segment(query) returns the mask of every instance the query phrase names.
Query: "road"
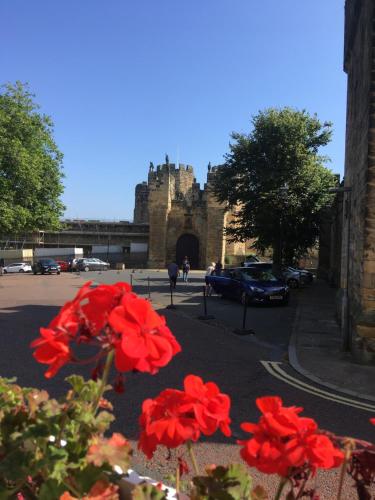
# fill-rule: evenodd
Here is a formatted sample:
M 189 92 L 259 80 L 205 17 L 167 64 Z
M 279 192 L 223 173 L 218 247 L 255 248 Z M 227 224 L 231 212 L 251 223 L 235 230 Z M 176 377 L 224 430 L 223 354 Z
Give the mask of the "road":
M 203 273 L 192 273 L 190 283 L 178 283 L 174 299 L 176 310 L 165 309 L 170 302 L 168 281 L 164 272 L 138 271 L 134 273 L 130 271 L 110 271 L 101 273 L 63 274 L 59 276 L 7 275 L 0 278 L 0 326 L 1 338 L 0 375 L 9 377 L 17 376 L 20 384 L 47 389 L 54 396 L 60 396 L 65 391 L 63 380 L 68 374 L 79 371 L 74 367 L 65 367 L 52 381 L 44 378 L 45 367 L 35 362 L 28 345 L 38 334 L 39 326 L 47 325 L 63 303 L 74 295 L 82 284 L 88 280 L 109 283 L 133 280 L 134 291 L 147 298 L 150 284 L 150 295 L 155 308 L 166 316 L 168 324 L 184 349 L 168 366 L 155 376 L 133 374 L 127 375 L 124 395 L 111 395 L 117 418 L 113 429 L 124 433 L 135 445 L 138 434 L 138 418 L 142 401 L 157 394 L 166 387 L 181 387 L 184 376 L 189 373 L 200 375 L 206 381 L 211 380 L 232 397 L 233 439 L 228 440 L 217 433 L 197 446 L 198 459 L 201 464 L 216 462 L 238 461 L 239 457 L 235 439 L 244 436 L 238 424 L 244 421 L 256 421 L 259 415 L 255 406 L 255 398 L 264 395 L 280 395 L 287 405 L 304 406 L 304 414 L 316 419 L 320 427 L 344 435 L 352 435 L 364 439 L 373 440 L 374 432 L 367 420 L 375 413 L 334 401 L 335 395 L 331 391 L 328 400 L 312 393 L 303 386 L 296 387 L 296 381 L 311 384 L 298 375 L 288 364 L 286 353 L 299 295 L 303 290 L 292 291 L 290 305 L 286 307 L 249 307 L 247 326 L 255 331 L 255 335 L 239 336 L 232 332 L 242 324 L 242 308 L 240 304 L 213 296 L 208 299 L 208 311 L 215 319 L 206 322 L 196 318 L 203 313 L 202 302 Z M 160 450 L 150 464 L 137 452 L 134 458 L 137 470 L 151 474 L 157 478 L 164 478 L 173 468 L 173 462 Z M 322 498 L 333 498 L 332 485 L 338 473 L 330 472 L 319 479 L 322 487 Z M 266 368 L 271 366 L 278 366 L 282 375 L 278 377 Z M 348 485 L 345 498 L 356 498 Z M 270 489 L 274 483 L 274 477 L 265 482 Z M 88 371 L 83 369 L 82 374 L 88 376 Z M 280 365 L 269 365 L 268 360 Z

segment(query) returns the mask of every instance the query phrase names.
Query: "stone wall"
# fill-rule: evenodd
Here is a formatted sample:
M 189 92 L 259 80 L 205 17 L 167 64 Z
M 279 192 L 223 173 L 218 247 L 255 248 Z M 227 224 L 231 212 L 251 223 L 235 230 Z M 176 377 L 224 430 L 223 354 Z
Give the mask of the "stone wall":
M 202 191 L 194 176 L 193 168 L 189 165 L 164 164 L 150 170 L 148 180 L 149 195 L 148 199 L 149 213 L 149 267 L 165 267 L 167 263 L 176 260 L 176 246 L 179 238 L 188 235 L 199 240 L 199 255 L 196 260 L 195 267 L 204 268 L 211 262 L 220 260 L 223 264 L 226 251 L 225 228 L 227 214 L 224 205 L 217 201 L 212 191 L 212 185 L 217 170 L 210 167 L 207 177 L 207 183 Z M 243 244 L 238 244 L 228 248 L 234 253 L 244 254 Z
M 350 329 L 352 336 L 354 353 L 360 354 L 366 358 L 375 357 L 375 49 L 374 36 L 375 8 L 373 0 L 346 0 L 346 9 L 344 68 L 348 75 L 347 120 L 345 172 L 345 187 L 351 188 L 351 193 L 345 194 L 348 211 L 349 222 L 343 224 L 341 286 L 343 290 L 348 285 Z M 349 257 L 348 274 L 346 270 L 346 265 Z M 346 255 L 349 246 L 349 256 Z M 348 236 L 350 226 L 349 243 Z
M 134 220 L 134 224 L 144 223 L 149 223 L 148 216 L 148 194 L 149 192 L 147 182 L 143 182 L 137 185 L 135 189 L 135 197 Z

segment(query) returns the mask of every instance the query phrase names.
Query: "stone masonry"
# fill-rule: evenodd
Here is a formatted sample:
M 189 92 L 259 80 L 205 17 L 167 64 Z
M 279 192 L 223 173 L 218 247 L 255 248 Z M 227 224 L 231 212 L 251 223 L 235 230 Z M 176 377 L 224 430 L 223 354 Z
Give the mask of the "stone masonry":
M 178 165 L 168 163 L 154 167 L 150 165 L 148 177 L 147 190 L 144 183 L 136 186 L 136 202 L 135 213 L 137 217 L 136 222 L 141 222 L 141 214 L 148 212 L 148 219 L 143 215 L 144 221 L 148 220 L 149 227 L 149 252 L 148 267 L 165 267 L 169 262 L 176 261 L 180 265 L 185 253 L 189 258 L 193 268 L 204 268 L 210 262 L 220 260 L 223 264 L 226 254 L 245 256 L 245 244 L 230 244 L 226 241 L 224 232 L 227 221 L 232 215 L 225 210 L 225 206 L 217 201 L 213 195 L 211 187 L 216 174 L 216 168 L 209 167 L 207 182 L 202 190 L 196 181 L 192 166 Z
M 365 357 L 365 360 L 375 359 L 375 4 L 374 0 L 346 0 L 344 69 L 348 76 L 346 149 L 345 170 L 345 187 L 351 188 L 351 193 L 345 193 L 342 247 L 341 286 L 343 290 L 348 283 L 348 296 L 350 327 L 353 343 L 353 352 Z M 347 252 L 349 246 L 349 263 Z

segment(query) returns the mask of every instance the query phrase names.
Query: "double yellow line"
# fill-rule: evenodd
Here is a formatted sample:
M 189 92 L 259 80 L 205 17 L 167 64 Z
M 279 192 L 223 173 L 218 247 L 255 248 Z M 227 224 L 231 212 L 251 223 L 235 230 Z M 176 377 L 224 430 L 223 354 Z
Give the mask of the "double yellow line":
M 370 412 L 375 415 L 375 405 L 365 403 L 343 396 L 323 390 L 302 381 L 290 375 L 281 368 L 282 362 L 260 361 L 261 363 L 267 371 L 269 373 L 276 378 L 286 383 L 303 391 L 314 395 L 318 397 L 366 411 Z

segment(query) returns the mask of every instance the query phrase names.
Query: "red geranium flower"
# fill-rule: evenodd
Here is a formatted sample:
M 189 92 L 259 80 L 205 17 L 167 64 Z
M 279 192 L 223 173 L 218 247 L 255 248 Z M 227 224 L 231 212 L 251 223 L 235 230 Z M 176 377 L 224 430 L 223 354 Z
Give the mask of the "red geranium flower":
M 51 365 L 45 374 L 47 378 L 54 376 L 60 368 L 71 360 L 71 351 L 68 344 L 69 340 L 66 334 L 52 330 L 53 329 L 40 328 L 41 337 L 35 340 L 31 343 L 31 347 L 36 349 L 33 355 L 38 362 L 45 364 Z
M 189 440 L 194 441 L 198 439 L 200 434 L 197 422 L 193 414 L 190 410 L 191 406 L 191 399 L 182 391 L 171 389 L 166 389 L 159 394 L 155 399 L 148 399 L 143 402 L 140 419 L 141 433 L 138 446 L 150 460 L 158 445 L 163 445 L 169 448 L 175 448 Z
M 303 408 L 291 407 L 283 407 L 281 398 L 275 397 L 257 398 L 256 403 L 262 414 L 258 424 L 246 423 L 241 424 L 242 429 L 255 435 L 247 441 L 237 441 L 245 447 L 241 451 L 242 458 L 251 466 L 255 466 L 261 471 L 267 473 L 277 473 L 282 476 L 287 476 L 289 471 L 293 467 L 299 467 L 308 464 L 313 473 L 319 468 L 330 468 L 339 466 L 343 460 L 343 453 L 336 448 L 327 436 L 319 434 L 317 423 L 312 419 L 298 416 Z
M 79 291 L 74 299 L 66 303 L 61 309 L 58 315 L 50 323 L 49 328 L 54 328 L 68 332 L 74 336 L 77 332 L 80 326 L 85 328 L 85 334 L 89 333 L 93 336 L 98 335 L 107 323 L 109 315 L 113 308 L 118 305 L 123 295 L 131 291 L 131 285 L 121 282 L 110 285 L 102 284 L 92 289 L 91 286 L 92 282 L 86 282 Z
M 155 312 L 147 300 L 139 298 L 133 294 L 125 294 L 121 300 L 121 304 L 112 311 L 109 317 L 109 324 L 113 330 L 121 335 L 115 343 L 115 363 L 117 370 L 124 372 L 134 370 L 155 374 L 162 367 L 167 365 L 175 354 L 181 351 L 181 347 L 165 323 L 165 319 Z
M 215 383 L 211 382 L 204 384 L 200 377 L 193 375 L 188 375 L 184 381 L 184 385 L 185 393 L 191 397 L 193 401 L 192 406 L 195 417 L 199 425 L 201 432 L 206 435 L 212 435 L 219 427 L 225 436 L 229 437 L 231 433 L 229 426 L 231 420 L 229 416 L 230 406 L 231 402 L 229 396 L 220 392 L 219 388 Z

